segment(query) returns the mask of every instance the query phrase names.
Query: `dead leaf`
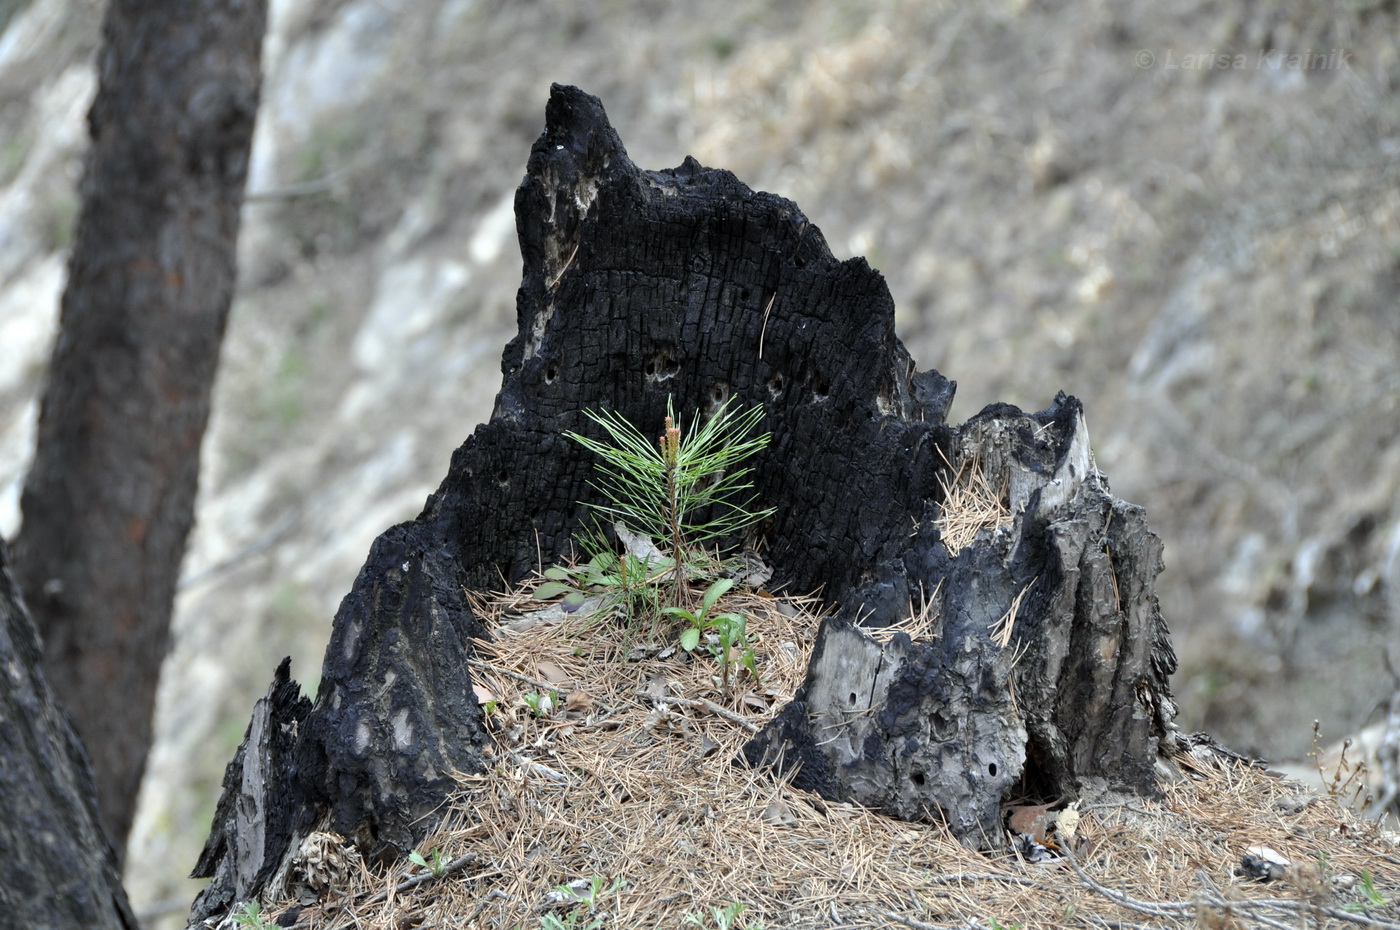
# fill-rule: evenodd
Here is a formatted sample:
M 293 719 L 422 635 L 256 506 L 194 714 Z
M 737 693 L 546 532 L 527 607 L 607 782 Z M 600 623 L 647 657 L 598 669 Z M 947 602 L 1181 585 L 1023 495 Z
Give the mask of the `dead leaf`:
M 644 690 L 649 697 L 659 700 L 668 696 L 670 692 L 670 688 L 669 683 L 663 674 L 658 673 L 649 680 Z
M 472 687 L 475 696 L 479 704 L 485 705 L 497 699 L 495 694 L 488 688 L 478 683 L 474 683 Z
M 547 660 L 537 663 L 537 677 L 552 684 L 562 684 L 571 683 L 572 679 L 563 669 L 553 662 Z
M 585 713 L 593 708 L 594 704 L 592 696 L 586 692 L 581 690 L 574 690 L 569 693 L 565 700 L 565 707 L 566 711 L 573 712 Z
M 765 822 L 777 826 L 791 826 L 797 822 L 797 817 L 789 806 L 784 801 L 775 801 L 765 808 L 762 815 Z
M 743 705 L 749 709 L 761 712 L 767 711 L 770 707 L 770 703 L 760 696 L 751 692 L 746 692 L 742 699 Z
M 1043 842 L 1051 826 L 1055 821 L 1055 814 L 1050 811 L 1050 805 L 1016 805 L 1007 808 L 1007 825 L 1013 834 L 1026 836 L 1038 842 Z
M 759 589 L 771 579 L 773 574 L 773 569 L 764 562 L 756 553 L 747 550 L 739 555 L 736 573 L 736 580 L 741 584 L 754 589 Z
M 614 522 L 613 528 L 619 539 L 624 545 L 629 556 L 648 563 L 665 561 L 665 557 L 653 540 L 644 535 L 633 533 L 620 523 Z M 663 578 L 671 577 L 668 572 Z

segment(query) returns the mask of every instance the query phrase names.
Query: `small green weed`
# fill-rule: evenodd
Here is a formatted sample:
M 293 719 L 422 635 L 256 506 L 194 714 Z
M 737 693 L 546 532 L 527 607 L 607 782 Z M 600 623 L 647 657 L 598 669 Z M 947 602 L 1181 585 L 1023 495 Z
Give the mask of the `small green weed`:
M 742 924 L 737 922 L 742 914 L 748 909 L 749 905 L 739 902 L 731 902 L 722 907 L 709 907 L 710 915 L 717 930 L 764 930 L 765 924 L 747 921 Z M 705 918 L 693 912 L 685 914 L 685 922 L 702 927 L 706 926 Z
M 604 916 L 596 913 L 605 898 L 616 893 L 628 884 L 625 879 L 616 878 L 609 885 L 603 876 L 592 876 L 583 888 L 573 885 L 559 885 L 553 891 L 550 897 L 561 903 L 569 905 L 570 909 L 564 917 L 552 913 L 543 915 L 540 919 L 541 930 L 597 930 L 604 925 Z M 586 918 L 588 923 L 578 923 Z
M 260 912 L 260 903 L 254 899 L 244 903 L 239 911 L 232 915 L 235 923 L 260 930 L 267 930 L 270 926 Z
M 591 594 L 603 598 L 598 613 L 606 615 L 616 606 L 621 606 L 629 620 L 648 615 L 654 616 L 660 603 L 658 582 L 670 575 L 674 562 L 658 553 L 650 557 L 642 557 L 629 552 L 620 555 L 614 551 L 601 531 L 596 531 L 578 539 L 589 559 L 574 567 L 554 566 L 544 571 L 547 580 L 536 587 L 533 597 L 544 601 L 563 594 L 561 605 L 567 613 L 581 608 Z
M 412 850 L 408 857 L 412 863 L 430 871 L 436 877 L 441 877 L 446 869 L 446 864 L 443 859 L 441 848 L 434 847 L 430 853 L 430 857 L 426 858 L 417 850 Z
M 699 644 L 702 633 L 712 629 L 719 639 L 711 651 L 721 663 L 723 687 L 728 689 L 731 665 L 735 661 L 733 653 L 737 647 L 741 654 L 738 660 L 757 678 L 757 669 L 753 650 L 747 642 L 746 619 L 742 614 L 730 612 L 712 614 L 717 601 L 735 585 L 732 579 L 722 578 L 716 580 L 707 588 L 697 612 L 685 607 L 676 606 L 663 608 L 662 613 L 679 617 L 692 625 L 681 633 L 680 646 L 688 652 L 693 652 Z
M 1350 903 L 1343 906 L 1343 910 L 1354 913 L 1363 913 L 1372 908 L 1388 906 L 1389 900 L 1377 890 L 1374 884 L 1374 878 L 1371 872 L 1363 870 L 1361 874 L 1361 892 L 1365 900 L 1360 902 Z
M 555 710 L 559 705 L 559 693 L 556 689 L 548 692 L 532 691 L 523 695 L 522 699 L 528 707 L 535 718 L 540 719 L 553 716 Z

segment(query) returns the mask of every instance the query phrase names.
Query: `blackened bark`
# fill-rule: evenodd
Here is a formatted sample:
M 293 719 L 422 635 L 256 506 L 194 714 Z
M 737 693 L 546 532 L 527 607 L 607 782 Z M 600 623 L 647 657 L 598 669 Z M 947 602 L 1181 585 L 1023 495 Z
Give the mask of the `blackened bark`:
M 492 418 L 457 451 L 446 479 L 420 518 L 459 555 L 470 586 L 486 589 L 566 554 L 584 513 L 580 501 L 598 500 L 588 483 L 592 460 L 562 435 L 565 430 L 601 435 L 582 410 L 614 410 L 648 435 L 660 435 L 669 397 L 685 420 L 732 397 L 744 408 L 762 404 L 772 443 L 753 461 L 756 491 L 777 513 L 762 530 L 778 584 L 840 600 L 857 591 L 901 604 L 909 594 L 901 552 L 914 517 L 931 516 L 939 498 L 938 476 L 951 431 L 942 423 L 953 386 L 937 372 L 920 373 L 894 332 L 894 306 L 883 278 L 861 258 L 837 261 L 819 231 L 790 200 L 749 189 L 727 171 L 703 168 L 691 158 L 671 171 L 642 171 L 632 164 L 598 100 L 573 88 L 556 87 L 515 203 L 525 271 L 517 303 L 519 332 L 503 354 L 504 381 Z
M 285 875 L 302 842 L 313 830 L 331 830 L 354 842 L 367 858 L 409 849 L 435 824 L 434 817 L 453 788 L 452 772 L 478 773 L 485 770 L 483 714 L 473 692 L 467 660 L 471 639 L 487 635 L 467 605 L 459 564 L 415 522 L 388 529 L 374 544 L 354 587 L 337 612 L 315 706 L 301 698 L 284 661 L 266 700 L 260 701 L 243 742 L 225 774 L 224 788 L 211 833 L 192 877 L 212 877 L 189 915 L 192 925 L 258 894 L 272 877 Z
M 214 818 L 209 844 L 202 852 L 191 877 L 212 879 L 193 906 L 195 921 L 242 900 L 251 899 L 269 881 L 295 831 L 304 825 L 298 820 L 307 805 L 293 803 L 281 793 L 285 787 L 282 774 L 294 764 L 294 753 L 300 727 L 310 710 L 310 701 L 301 695 L 299 686 L 290 679 L 290 659 L 284 659 L 277 669 L 267 696 L 256 703 L 242 744 L 226 768 L 222 794 Z
M 467 661 L 473 639 L 487 634 L 466 603 L 459 564 L 414 522 L 386 530 L 373 544 L 366 565 L 338 610 L 322 673 L 315 709 L 306 721 L 298 746 L 299 788 L 329 819 L 329 828 L 355 842 L 366 856 L 407 849 L 419 839 L 453 785 L 452 772 L 477 773 L 485 770 L 483 713 L 474 694 Z
M 450 769 L 479 770 L 484 733 L 469 682 L 470 640 L 483 634 L 463 590 L 493 590 L 569 553 L 590 499 L 591 457 L 563 435 L 566 430 L 599 435 L 584 409 L 616 411 L 643 430 L 659 436 L 669 399 L 686 420 L 733 397 L 744 409 L 762 403 L 772 445 L 754 461 L 757 492 L 779 511 L 761 530 L 780 584 L 804 591 L 823 587 L 832 601 L 872 599 L 903 603 L 909 590 L 904 549 L 910 509 L 928 519 L 936 512 L 941 464 L 953 434 L 942 422 L 954 386 L 936 372 L 919 373 L 893 331 L 893 305 L 882 277 L 859 258 L 838 263 L 817 228 L 790 202 L 688 159 L 677 169 L 649 173 L 633 166 L 596 97 L 556 85 L 515 202 L 524 269 L 517 305 L 520 332 L 503 353 L 504 382 L 492 416 L 455 452 L 446 477 L 417 519 L 381 536 L 336 617 L 315 705 L 303 724 L 295 758 L 275 791 L 306 825 L 277 855 L 291 858 L 310 825 L 326 822 L 370 853 L 406 848 L 434 825 L 427 813 L 448 797 Z M 195 916 L 210 914 L 237 899 L 235 890 L 210 886 Z M 205 867 L 216 869 L 221 840 L 211 835 Z
M 134 930 L 138 927 L 121 884 L 117 860 L 99 822 L 91 767 L 70 723 L 44 677 L 38 635 L 10 574 L 6 545 L 0 539 L 0 720 L 0 794 L 5 808 L 0 820 L 0 924 L 37 930 L 69 930 L 74 927 Z
M 45 642 L 46 669 L 93 757 L 102 818 L 119 851 L 123 850 L 147 753 L 158 673 L 166 653 L 174 592 L 194 505 L 200 449 L 214 376 L 235 280 L 235 244 L 258 97 L 267 0 L 112 0 L 106 13 L 99 88 L 89 119 L 92 141 L 62 315 L 39 420 L 36 453 L 22 496 L 23 524 L 15 544 L 15 570 Z

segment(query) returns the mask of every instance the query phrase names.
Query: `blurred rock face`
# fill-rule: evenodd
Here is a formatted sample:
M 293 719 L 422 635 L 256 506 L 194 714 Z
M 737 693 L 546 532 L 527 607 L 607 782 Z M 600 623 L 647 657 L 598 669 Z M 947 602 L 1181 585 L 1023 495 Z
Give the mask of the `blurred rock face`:
M 219 775 L 270 672 L 286 653 L 303 680 L 318 670 L 331 616 L 378 532 L 418 511 L 456 447 L 489 412 L 520 274 L 510 204 L 552 80 L 578 84 L 601 96 L 638 165 L 675 166 L 687 154 L 803 204 L 841 258 L 861 253 L 890 280 L 901 337 L 920 366 L 958 379 L 957 421 L 994 399 L 1040 409 L 1062 388 L 1084 399 L 1099 461 L 1122 497 L 1143 503 L 1167 544 L 1160 593 L 1183 663 L 1175 684 L 1186 727 L 1207 726 L 1227 744 L 1281 758 L 1308 750 L 1315 717 L 1329 740 L 1356 726 L 1392 690 L 1379 647 L 1400 638 L 1400 313 L 1400 107 L 1395 12 L 1383 6 L 1351 13 L 1228 2 L 1202 14 L 1171 3 L 1081 4 L 1054 13 L 1017 3 L 889 2 L 790 11 L 766 2 L 629 10 L 602 4 L 274 2 L 264 97 L 242 244 L 242 290 L 233 314 L 205 459 L 203 492 L 143 811 L 128 870 L 137 904 L 194 893 L 184 880 L 215 800 Z M 100 7 L 89 0 L 35 0 L 10 16 L 0 41 L 0 528 L 11 533 L 77 196 Z M 1227 47 L 1245 60 L 1206 67 Z

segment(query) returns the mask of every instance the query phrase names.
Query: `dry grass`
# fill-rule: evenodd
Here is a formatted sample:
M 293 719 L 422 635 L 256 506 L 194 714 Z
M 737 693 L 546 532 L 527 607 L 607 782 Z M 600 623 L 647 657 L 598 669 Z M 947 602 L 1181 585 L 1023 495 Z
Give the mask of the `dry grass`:
M 1372 824 L 1259 769 L 1183 762 L 1189 777 L 1165 788 L 1163 800 L 1083 807 L 1073 857 L 1032 865 L 1012 855 L 990 857 L 963 849 L 937 824 L 899 822 L 852 805 L 833 803 L 733 762 L 744 742 L 779 710 L 801 681 L 818 622 L 807 603 L 751 594 L 730 597 L 722 607 L 746 612 L 762 678 L 737 677 L 728 692 L 720 687 L 718 663 L 671 650 L 676 631 L 628 646 L 616 623 L 547 611 L 519 591 L 482 605 L 498 636 L 473 663 L 496 737 L 491 772 L 460 777 L 461 794 L 421 851 L 441 850 L 445 871 L 440 877 L 405 862 L 386 872 L 354 864 L 320 901 L 294 911 L 274 901 L 263 913 L 308 930 L 408 930 L 412 928 L 535 928 L 547 926 L 682 927 L 691 914 L 716 927 L 711 910 L 735 901 L 749 906 L 733 927 L 797 928 L 1031 926 L 1136 927 L 1341 926 L 1349 922 L 1399 927 L 1394 903 L 1354 913 L 1341 908 L 1364 901 L 1359 890 L 1363 873 L 1390 903 L 1400 898 L 1400 846 Z M 1237 878 L 1233 869 L 1251 845 L 1269 846 L 1299 865 L 1291 878 L 1265 885 Z M 552 891 L 562 884 L 595 878 L 622 886 L 600 898 L 596 911 Z M 553 710 L 536 716 L 524 697 L 550 693 Z
M 975 455 L 961 458 L 956 469 L 946 462 L 948 469 L 941 481 L 944 498 L 937 524 L 949 554 L 954 557 L 964 548 L 972 543 L 981 530 L 994 528 L 1009 522 L 1011 515 L 1007 501 L 1007 489 L 1004 481 L 996 485 L 987 475 L 981 459 Z

